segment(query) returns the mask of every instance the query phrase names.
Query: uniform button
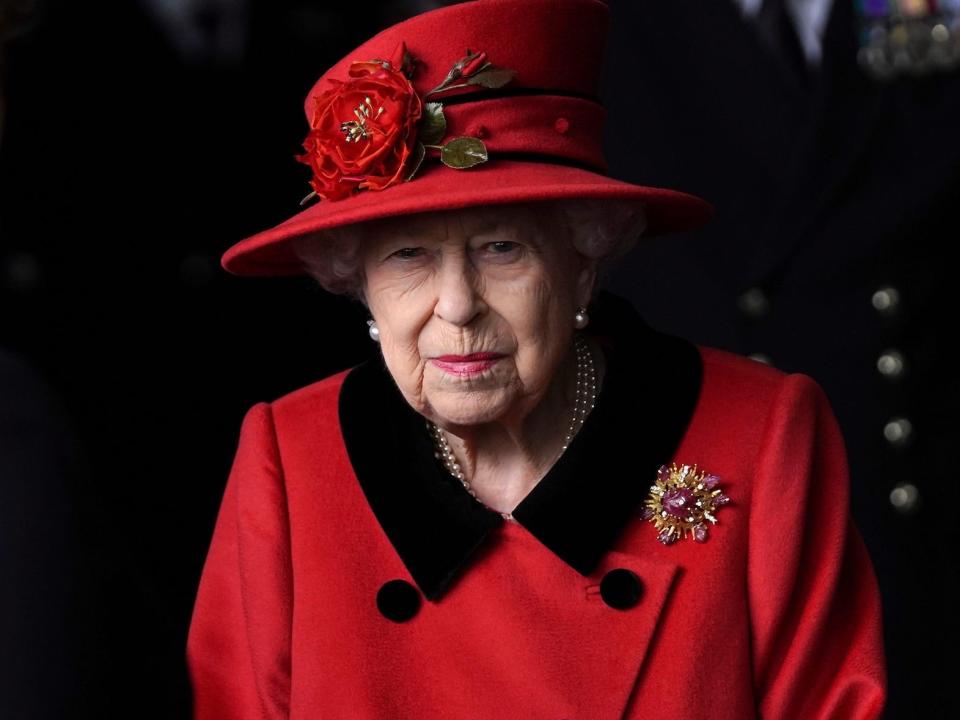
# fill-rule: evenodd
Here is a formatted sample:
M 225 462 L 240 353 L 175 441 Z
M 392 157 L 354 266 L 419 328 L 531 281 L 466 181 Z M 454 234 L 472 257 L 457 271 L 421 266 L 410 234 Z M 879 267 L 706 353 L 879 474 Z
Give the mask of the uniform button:
M 752 287 L 744 292 L 738 299 L 738 306 L 743 313 L 750 317 L 760 317 L 766 314 L 770 308 L 770 301 L 763 289 L 756 287 Z
M 884 436 L 889 443 L 896 446 L 902 446 L 907 442 L 912 433 L 912 423 L 906 418 L 893 418 L 884 427 Z
M 904 372 L 905 362 L 903 355 L 897 350 L 892 349 L 886 351 L 880 355 L 877 361 L 877 370 L 884 376 L 893 379 L 897 378 Z
M 617 568 L 606 573 L 600 584 L 600 594 L 605 603 L 611 607 L 618 609 L 627 609 L 637 604 L 641 595 L 642 585 L 636 574 L 626 568 Z
M 417 612 L 420 606 L 420 594 L 408 581 L 401 579 L 395 579 L 385 582 L 377 594 L 376 601 L 379 611 L 387 618 L 396 622 L 403 622 L 413 617 Z
M 917 509 L 919 500 L 919 493 L 917 488 L 913 484 L 907 483 L 900 483 L 890 492 L 889 499 L 890 503 L 895 509 L 904 514 L 908 514 L 913 512 Z
M 897 308 L 900 302 L 900 294 L 898 290 L 891 286 L 885 286 L 878 289 L 872 296 L 872 303 L 874 308 L 879 312 L 883 314 L 892 314 Z

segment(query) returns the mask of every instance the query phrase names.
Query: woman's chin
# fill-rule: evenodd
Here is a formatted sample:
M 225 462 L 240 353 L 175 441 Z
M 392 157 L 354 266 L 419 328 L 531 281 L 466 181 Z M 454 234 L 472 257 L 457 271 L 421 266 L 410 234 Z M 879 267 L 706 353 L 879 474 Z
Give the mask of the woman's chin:
M 493 422 L 506 415 L 511 407 L 507 392 L 501 389 L 490 391 L 478 391 L 458 393 L 447 392 L 430 402 L 434 423 L 448 430 L 458 427 L 468 427 Z

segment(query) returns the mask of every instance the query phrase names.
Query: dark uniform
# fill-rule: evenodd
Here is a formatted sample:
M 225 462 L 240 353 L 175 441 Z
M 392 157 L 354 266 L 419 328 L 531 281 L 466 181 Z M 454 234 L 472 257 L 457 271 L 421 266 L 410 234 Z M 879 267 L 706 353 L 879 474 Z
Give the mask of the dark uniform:
M 890 679 L 889 717 L 954 717 L 960 711 L 945 670 L 928 662 L 938 646 L 956 636 L 956 469 L 952 452 L 960 437 L 960 425 L 954 412 L 960 399 L 960 386 L 951 351 L 958 302 L 949 261 L 960 202 L 960 78 L 955 68 L 877 78 L 858 65 L 858 25 L 852 2 L 836 0 L 826 27 L 821 67 L 798 75 L 776 60 L 733 3 L 680 0 L 669 3 L 615 1 L 604 100 L 616 122 L 606 128 L 613 175 L 635 182 L 684 187 L 717 204 L 717 219 L 698 233 L 649 241 L 619 268 L 613 285 L 631 298 L 654 326 L 812 376 L 824 386 L 842 426 L 850 457 L 854 512 L 875 561 L 884 599 Z

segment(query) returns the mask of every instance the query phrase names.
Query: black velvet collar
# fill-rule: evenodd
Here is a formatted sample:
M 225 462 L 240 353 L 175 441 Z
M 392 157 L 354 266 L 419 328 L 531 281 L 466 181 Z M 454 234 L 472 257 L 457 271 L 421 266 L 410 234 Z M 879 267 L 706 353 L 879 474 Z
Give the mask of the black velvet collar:
M 590 574 L 613 544 L 645 496 L 660 465 L 669 462 L 692 417 L 703 377 L 699 350 L 690 342 L 653 330 L 627 302 L 609 293 L 602 293 L 591 306 L 589 332 L 603 346 L 607 363 L 606 376 L 592 413 L 560 459 L 513 511 L 513 517 L 553 552 L 584 576 Z M 344 380 L 339 400 L 339 420 L 350 460 L 372 510 L 416 583 L 427 598 L 436 602 L 492 529 L 504 522 L 500 515 L 479 503 L 444 468 L 436 456 L 424 419 L 406 403 L 379 355 L 352 370 Z

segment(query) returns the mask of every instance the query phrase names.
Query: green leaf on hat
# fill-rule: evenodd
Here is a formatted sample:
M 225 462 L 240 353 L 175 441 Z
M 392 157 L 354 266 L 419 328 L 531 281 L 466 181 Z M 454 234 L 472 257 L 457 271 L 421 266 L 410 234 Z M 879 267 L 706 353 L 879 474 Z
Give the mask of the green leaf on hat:
M 486 88 L 496 89 L 505 86 L 515 77 L 516 73 L 513 69 L 500 68 L 489 66 L 489 68 L 481 71 L 473 75 L 466 79 L 466 83 L 472 85 L 479 85 Z
M 481 140 L 471 137 L 460 137 L 452 140 L 444 145 L 441 150 L 441 161 L 450 168 L 461 169 L 469 168 L 487 161 L 488 157 L 486 146 Z
M 443 105 L 438 102 L 429 102 L 424 105 L 424 113 L 421 122 L 419 133 L 419 138 L 422 143 L 426 145 L 436 144 L 441 140 L 446 132 L 446 120 L 443 111 Z
M 426 151 L 423 143 L 418 141 L 414 148 L 411 158 L 411 168 L 404 181 L 410 181 L 418 171 L 425 157 Z

